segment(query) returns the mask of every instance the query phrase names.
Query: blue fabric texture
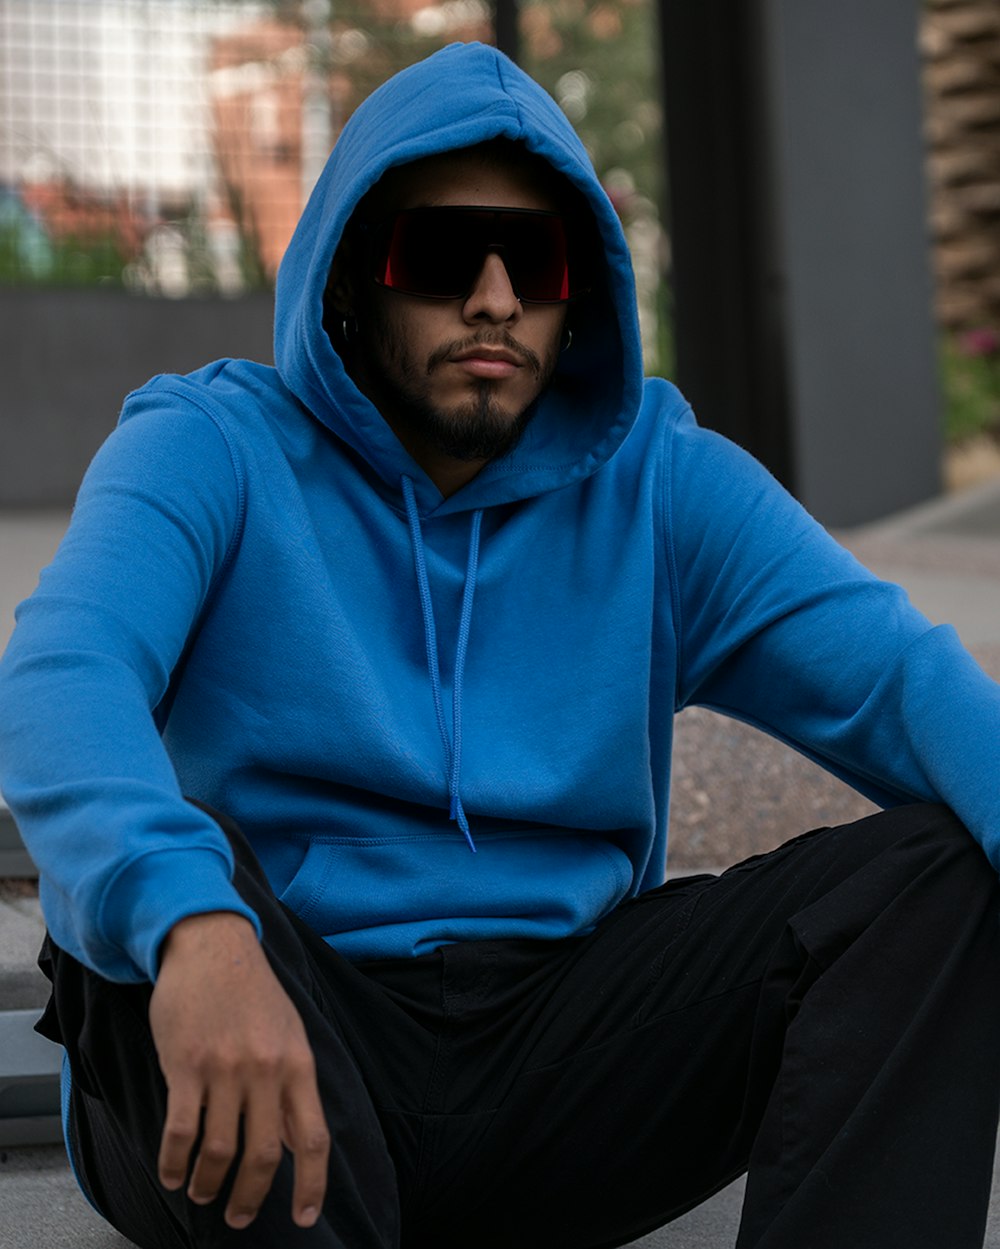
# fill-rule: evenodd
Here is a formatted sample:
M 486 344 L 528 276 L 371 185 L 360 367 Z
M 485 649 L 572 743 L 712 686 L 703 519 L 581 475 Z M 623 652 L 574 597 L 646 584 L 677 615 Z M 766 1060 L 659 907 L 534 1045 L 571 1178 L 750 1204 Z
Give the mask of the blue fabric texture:
M 26 604 L 0 668 L 0 784 L 41 872 L 43 906 L 55 942 L 108 979 L 153 980 L 163 937 L 183 916 L 224 909 L 254 917 L 232 887 L 229 846 L 212 820 L 181 798 L 185 792 L 229 813 L 242 825 L 280 898 L 351 960 L 421 954 L 446 941 L 582 934 L 623 900 L 660 883 L 665 871 L 672 715 L 685 704 L 707 705 L 764 728 L 885 805 L 917 798 L 949 802 L 1000 866 L 1000 695 L 947 628 L 933 628 L 895 587 L 875 580 L 742 450 L 698 426 L 683 399 L 666 381 L 643 379 L 631 268 L 622 228 L 567 120 L 546 94 L 493 48 L 457 44 L 395 77 L 355 112 L 317 185 L 281 268 L 276 297 L 276 368 L 224 359 L 188 376 L 160 376 L 127 398 L 119 425 L 87 473 L 66 539 Z M 519 446 L 445 499 L 351 380 L 321 325 L 324 283 L 343 228 L 358 200 L 391 165 L 500 136 L 524 142 L 587 196 L 604 246 L 603 278 L 574 314 L 574 339 Z

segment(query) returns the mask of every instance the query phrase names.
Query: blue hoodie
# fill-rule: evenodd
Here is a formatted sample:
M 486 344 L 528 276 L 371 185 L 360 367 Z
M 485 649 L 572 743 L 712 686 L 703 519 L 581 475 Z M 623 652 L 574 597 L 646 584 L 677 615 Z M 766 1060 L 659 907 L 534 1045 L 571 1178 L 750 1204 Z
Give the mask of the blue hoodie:
M 492 48 L 452 46 L 392 79 L 353 115 L 308 205 L 281 268 L 276 297 L 276 369 L 225 359 L 187 377 L 161 376 L 127 398 L 119 426 L 87 473 L 67 537 L 27 603 L 0 669 L 0 763 L 3 791 L 40 869 L 43 907 L 55 942 L 109 979 L 154 979 L 161 940 L 181 917 L 217 909 L 253 916 L 232 886 L 230 848 L 213 820 L 181 798 L 186 792 L 230 814 L 242 825 L 279 897 L 351 960 L 416 955 L 445 942 L 501 937 L 558 938 L 587 931 L 616 905 L 664 879 L 672 720 L 676 709 L 695 702 L 738 716 L 787 741 L 884 805 L 920 797 L 948 801 L 1000 864 L 1000 696 L 946 628 L 931 628 L 897 588 L 877 581 L 826 535 L 753 459 L 697 424 L 674 387 L 642 376 L 631 269 L 621 228 L 570 125 L 545 93 Z M 391 165 L 500 136 L 524 142 L 584 192 L 603 239 L 606 279 L 574 312 L 574 336 L 521 444 L 445 499 L 349 378 L 321 324 L 323 287 L 342 230 L 359 199 Z

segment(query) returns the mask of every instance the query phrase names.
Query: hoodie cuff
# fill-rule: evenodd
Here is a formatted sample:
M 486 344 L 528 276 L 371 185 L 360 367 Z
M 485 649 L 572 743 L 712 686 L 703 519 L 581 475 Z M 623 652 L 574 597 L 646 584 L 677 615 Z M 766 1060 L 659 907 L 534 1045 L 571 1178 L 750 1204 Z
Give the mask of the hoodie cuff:
M 226 854 L 207 847 L 152 851 L 133 861 L 115 879 L 104 896 L 100 925 L 105 943 L 124 952 L 137 971 L 137 979 L 155 983 L 159 968 L 162 945 L 172 926 L 192 915 L 223 911 L 241 915 L 252 923 L 259 939 L 262 934 L 261 923 L 255 912 L 246 904 L 231 882 L 232 863 Z

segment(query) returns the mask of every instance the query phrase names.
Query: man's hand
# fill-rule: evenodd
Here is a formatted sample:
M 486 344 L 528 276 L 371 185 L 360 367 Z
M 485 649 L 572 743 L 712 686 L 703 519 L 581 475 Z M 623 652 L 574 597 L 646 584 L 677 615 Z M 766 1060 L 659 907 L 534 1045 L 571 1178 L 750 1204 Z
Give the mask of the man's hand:
M 150 1001 L 150 1026 L 168 1091 L 167 1110 L 159 1157 L 159 1177 L 166 1189 L 177 1190 L 184 1182 L 204 1107 L 204 1133 L 187 1192 L 192 1202 L 207 1204 L 217 1197 L 236 1154 L 241 1115 L 244 1126 L 243 1154 L 225 1213 L 227 1225 L 239 1229 L 251 1223 L 270 1188 L 285 1143 L 295 1156 L 295 1175 L 292 1217 L 299 1226 L 310 1227 L 319 1217 L 326 1185 L 330 1138 L 317 1087 L 314 1058 L 300 1016 L 271 969 L 248 920 L 235 914 L 220 912 L 190 917 L 176 924 L 165 940 L 160 972 Z

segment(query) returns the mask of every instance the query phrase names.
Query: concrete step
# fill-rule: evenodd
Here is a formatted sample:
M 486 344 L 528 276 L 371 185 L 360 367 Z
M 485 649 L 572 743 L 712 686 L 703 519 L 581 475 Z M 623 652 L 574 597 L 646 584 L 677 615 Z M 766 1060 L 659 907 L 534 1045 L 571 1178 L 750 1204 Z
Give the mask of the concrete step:
M 24 846 L 16 824 L 8 808 L 0 798 L 0 879 L 29 879 L 37 877 L 37 869 Z
M 0 1147 L 57 1143 L 61 1141 L 59 1098 L 59 1075 L 62 1049 L 33 1031 L 39 1013 L 34 1010 L 7 1010 L 0 1013 Z

